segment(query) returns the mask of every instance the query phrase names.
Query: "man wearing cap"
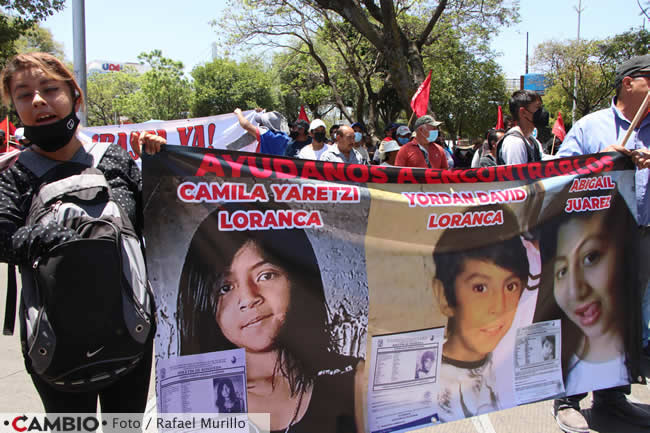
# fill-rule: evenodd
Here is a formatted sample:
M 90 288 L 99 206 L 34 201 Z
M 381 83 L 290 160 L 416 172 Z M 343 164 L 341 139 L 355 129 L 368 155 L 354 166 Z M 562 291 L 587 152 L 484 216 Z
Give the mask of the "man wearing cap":
M 363 164 L 369 164 L 370 158 L 367 146 L 366 139 L 366 129 L 363 123 L 359 122 L 354 122 L 351 126 L 354 132 L 354 141 L 353 146 L 356 151 L 362 156 Z
M 236 108 L 234 111 L 238 119 L 240 126 L 249 134 L 257 139 L 258 143 L 257 152 L 272 155 L 283 155 L 290 139 L 287 133 L 288 126 L 284 117 L 279 112 L 262 112 L 262 108 L 256 108 L 254 119 L 261 127 L 258 127 L 254 125 L 244 117 L 240 108 Z
M 300 150 L 297 156 L 298 158 L 303 159 L 319 160 L 321 155 L 330 147 L 326 142 L 326 124 L 320 119 L 314 119 L 309 126 L 309 132 L 312 139 L 311 144 L 307 145 Z
M 402 125 L 397 128 L 396 133 L 396 140 L 400 146 L 404 145 L 410 141 L 411 139 L 411 132 L 407 125 Z
M 309 132 L 309 123 L 303 119 L 299 119 L 292 125 L 291 140 L 287 146 L 285 151 L 284 156 L 293 157 L 297 157 L 299 151 L 304 147 L 311 143 L 312 139 L 308 132 Z
M 356 164 L 362 164 L 366 163 L 363 159 L 362 155 L 353 147 L 355 131 L 350 126 L 342 125 L 337 131 L 335 144 L 333 145 L 321 155 L 320 161 L 338 162 Z
M 625 135 L 650 88 L 650 54 L 632 58 L 620 65 L 616 71 L 616 93 L 610 107 L 587 115 L 576 122 L 566 136 L 556 156 L 563 157 L 613 151 L 619 151 L 631 157 L 637 167 L 635 176 L 638 222 L 642 229 L 641 252 L 640 256 L 643 288 L 647 286 L 643 304 L 643 338 L 642 345 L 646 358 L 650 355 L 648 344 L 648 322 L 650 318 L 650 287 L 648 287 L 648 268 L 647 263 L 650 252 L 650 192 L 647 187 L 650 174 L 650 118 L 646 113 L 636 129 L 632 133 L 624 148 L 618 145 Z M 629 423 L 641 426 L 650 426 L 650 412 L 639 406 L 629 402 L 624 394 L 630 394 L 630 385 L 593 392 L 593 413 L 605 413 Z M 590 432 L 588 425 L 580 410 L 579 403 L 586 393 L 554 401 L 554 412 L 557 423 L 564 431 L 574 433 Z
M 435 142 L 439 132 L 438 127 L 442 122 L 436 121 L 431 115 L 426 115 L 417 119 L 414 126 L 415 132 L 415 138 L 401 147 L 396 158 L 395 165 L 399 166 L 421 168 L 426 168 L 447 169 L 448 165 L 444 149 Z

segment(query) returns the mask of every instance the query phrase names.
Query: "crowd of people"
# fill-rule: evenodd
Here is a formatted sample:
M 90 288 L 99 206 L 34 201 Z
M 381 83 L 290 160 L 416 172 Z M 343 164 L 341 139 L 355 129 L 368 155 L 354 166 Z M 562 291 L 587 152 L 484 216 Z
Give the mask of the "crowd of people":
M 483 137 L 475 139 L 472 144 L 466 144 L 459 138 L 455 142 L 447 138 L 440 127 L 443 123 L 430 114 L 418 118 L 412 126 L 398 123 L 389 123 L 384 129 L 382 139 L 370 134 L 363 122 L 358 121 L 349 125 L 335 123 L 328 129 L 323 119 L 315 119 L 310 123 L 303 119 L 288 123 L 284 115 L 278 112 L 266 112 L 258 107 L 252 122 L 245 118 L 239 108 L 234 111 L 242 128 L 258 140 L 258 153 L 323 161 L 421 168 L 434 168 L 439 169 L 488 167 L 503 164 L 523 163 L 552 158 L 562 141 L 553 135 L 544 145 L 536 137 L 537 130 L 547 129 L 550 114 L 542 107 L 542 98 L 534 91 L 522 90 L 513 94 L 510 103 L 510 110 L 514 115 L 505 119 L 505 128 L 490 128 Z M 503 160 L 497 157 L 497 145 L 505 135 L 509 136 Z M 525 115 L 519 116 L 519 108 L 530 106 Z
M 242 128 L 257 139 L 259 153 L 333 162 L 439 169 L 481 167 L 534 162 L 551 158 L 616 151 L 626 154 L 636 165 L 637 222 L 641 228 L 641 285 L 648 287 L 647 258 L 650 251 L 650 192 L 648 188 L 650 161 L 650 116 L 644 118 L 624 148 L 618 145 L 650 90 L 650 54 L 633 58 L 618 66 L 616 74 L 616 94 L 610 107 L 586 116 L 575 123 L 559 147 L 554 139 L 551 151 L 535 138 L 535 130 L 546 127 L 549 117 L 538 94 L 527 90 L 515 91 L 510 99 L 511 124 L 503 129 L 491 129 L 471 146 L 451 145 L 440 131 L 441 122 L 431 115 L 421 116 L 411 125 L 391 123 L 384 130 L 385 137 L 380 141 L 370 136 L 363 122 L 328 127 L 322 119 L 294 121 L 291 125 L 281 113 L 257 110 L 251 123 L 238 108 L 234 111 Z M 87 153 L 90 145 L 77 132 L 79 121 L 75 114 L 83 103 L 83 94 L 74 77 L 59 60 L 47 53 L 20 54 L 8 62 L 1 76 L 3 101 L 15 109 L 24 127 L 25 138 L 31 145 L 24 151 L 45 162 L 75 161 Z M 26 221 L 32 199 L 44 182 L 18 161 L 0 173 L 0 260 L 12 264 L 29 265 L 47 248 L 80 235 L 55 223 L 44 226 L 30 226 Z M 95 412 L 98 397 L 106 412 L 144 412 L 150 373 L 152 331 L 147 353 L 139 367 L 104 389 L 81 393 L 64 393 L 42 381 L 27 357 L 27 342 L 22 340 L 26 366 L 47 412 Z M 142 226 L 142 177 L 132 158 L 120 146 L 112 146 L 95 166 L 104 174 L 116 199 L 140 235 Z M 594 410 L 640 426 L 650 426 L 650 413 L 643 407 L 628 401 L 629 385 L 594 392 Z M 573 433 L 589 432 L 589 427 L 578 404 L 585 394 L 555 400 L 554 414 L 561 429 Z M 286 394 L 297 385 L 301 395 L 309 392 L 317 374 L 300 366 L 291 368 L 281 365 Z M 216 403 L 227 411 L 241 405 L 231 384 L 217 384 Z M 650 357 L 649 336 L 650 292 L 648 288 L 644 299 L 643 338 L 639 346 L 647 361 Z M 135 143 L 137 152 L 157 153 L 165 142 L 162 138 L 143 133 Z M 566 265 L 566 273 L 589 292 L 593 283 L 579 276 L 581 263 Z M 457 336 L 450 334 L 449 354 L 464 360 L 463 353 L 453 351 Z M 431 357 L 422 355 L 421 374 L 426 374 Z M 259 255 L 262 247 L 245 241 L 251 253 Z M 582 342 L 590 341 L 588 326 L 581 326 Z M 441 303 L 449 303 L 449 293 L 439 292 Z M 452 286 L 456 274 L 450 274 L 444 290 Z M 212 317 L 221 325 L 222 316 Z M 565 246 L 558 241 L 557 250 Z M 293 359 L 287 355 L 282 362 Z

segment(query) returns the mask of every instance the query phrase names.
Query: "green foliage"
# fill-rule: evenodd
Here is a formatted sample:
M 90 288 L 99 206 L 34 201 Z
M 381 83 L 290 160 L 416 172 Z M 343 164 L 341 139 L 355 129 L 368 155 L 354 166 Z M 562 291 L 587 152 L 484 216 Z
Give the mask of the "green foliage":
M 64 59 L 64 54 L 63 45 L 59 42 L 55 41 L 50 30 L 40 26 L 37 22 L 33 27 L 20 37 L 14 44 L 15 48 L 18 53 L 35 52 L 47 52 L 62 60 Z
M 548 89 L 544 101 L 550 113 L 555 116 L 561 110 L 567 127 L 581 117 L 594 111 L 608 106 L 614 93 L 614 79 L 616 66 L 632 56 L 647 54 L 650 43 L 650 33 L 643 29 L 636 30 L 632 29 L 621 34 L 602 40 L 564 41 L 566 42 L 548 41 L 540 44 L 535 51 L 534 64 L 541 72 L 545 73 L 551 85 Z M 571 115 L 576 78 L 577 82 L 576 120 Z
M 36 23 L 43 20 L 54 13 L 64 8 L 64 0 L 0 0 L 0 68 L 4 65 L 8 59 L 18 52 L 15 45 L 16 41 L 22 36 L 27 34 L 33 27 Z
M 86 104 L 89 126 L 97 126 L 119 124 L 119 116 L 126 116 L 137 122 L 148 120 L 142 113 L 143 109 L 133 109 L 129 103 L 129 95 L 136 94 L 141 87 L 142 77 L 130 69 L 125 71 L 91 74 L 88 78 Z
M 347 2 L 335 0 L 229 0 L 227 11 L 219 20 L 213 22 L 218 34 L 230 48 L 260 46 L 281 49 L 285 59 L 275 63 L 296 68 L 276 70 L 283 84 L 282 95 L 285 101 L 299 99 L 317 111 L 336 105 L 351 120 L 367 119 L 372 127 L 399 118 L 403 109 L 408 109 L 411 96 L 425 77 L 423 54 L 428 47 L 438 43 L 453 31 L 454 36 L 478 62 L 490 58 L 488 46 L 490 38 L 502 27 L 518 20 L 518 2 L 507 2 L 503 0 L 446 0 L 438 1 L 416 0 L 395 0 L 391 2 Z M 324 86 L 330 88 L 330 97 L 326 98 L 323 92 Z M 317 97 L 321 98 L 320 107 L 311 103 Z M 295 84 L 304 84 L 297 92 Z M 298 61 L 298 56 L 306 56 Z
M 444 129 L 453 136 L 484 136 L 486 131 L 496 125 L 498 105 L 505 106 L 507 100 L 504 79 L 499 65 L 492 59 L 483 60 L 451 33 L 445 38 L 441 38 L 426 51 L 425 65 L 432 70 L 430 98 L 430 108 L 444 124 Z
M 138 58 L 142 63 L 146 62 L 151 68 L 140 77 L 140 86 L 137 91 L 120 97 L 116 101 L 121 115 L 126 115 L 134 122 L 142 122 L 150 119 L 163 120 L 172 120 L 186 117 L 189 110 L 189 105 L 191 89 L 190 84 L 183 74 L 183 64 L 168 58 L 163 57 L 161 50 L 154 50 L 149 53 L 143 53 Z
M 195 67 L 192 72 L 194 93 L 191 99 L 191 115 L 197 117 L 227 113 L 231 113 L 235 108 L 250 109 L 258 107 L 269 109 L 274 109 L 275 105 L 272 93 L 272 84 L 271 75 L 260 68 L 260 63 L 253 60 L 240 63 L 226 59 L 218 59 L 204 65 Z

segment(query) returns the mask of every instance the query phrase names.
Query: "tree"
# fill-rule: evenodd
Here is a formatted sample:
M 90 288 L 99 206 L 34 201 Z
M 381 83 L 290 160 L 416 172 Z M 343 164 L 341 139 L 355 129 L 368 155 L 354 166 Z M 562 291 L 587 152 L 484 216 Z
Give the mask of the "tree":
M 130 118 L 134 121 L 142 121 L 146 120 L 142 114 L 143 109 L 133 110 L 130 111 L 128 101 L 130 95 L 137 93 L 141 87 L 142 78 L 135 71 L 127 69 L 128 70 L 118 72 L 98 73 L 91 74 L 88 78 L 87 85 L 86 105 L 87 109 L 89 126 L 100 126 L 104 125 L 117 124 L 119 120 L 118 116 L 126 116 Z
M 16 54 L 16 50 L 15 43 L 21 36 L 26 34 L 36 23 L 43 20 L 54 13 L 64 8 L 64 0 L 0 0 L 0 68 L 4 65 L 9 58 Z
M 607 106 L 614 93 L 614 79 L 616 66 L 632 56 L 647 54 L 650 43 L 650 33 L 642 29 L 632 30 L 603 40 L 564 41 L 566 42 L 548 41 L 536 47 L 533 65 L 546 75 L 550 85 L 547 91 L 556 108 L 566 114 L 564 119 L 566 124 L 573 124 L 575 120 L 591 112 Z M 574 98 L 574 85 L 577 80 L 576 119 L 571 118 L 571 108 Z
M 151 68 L 140 77 L 140 87 L 136 92 L 121 96 L 114 102 L 120 114 L 129 116 L 133 122 L 139 122 L 151 119 L 168 120 L 186 117 L 189 111 L 189 103 L 191 95 L 191 86 L 183 74 L 183 63 L 163 57 L 161 50 L 154 50 L 149 53 L 142 53 L 138 58 L 142 63 L 147 62 Z
M 194 93 L 191 99 L 191 111 L 193 116 L 203 116 L 230 113 L 239 107 L 243 109 L 261 107 L 272 110 L 276 105 L 272 94 L 272 81 L 270 73 L 260 69 L 258 61 L 251 60 L 240 63 L 226 59 L 217 59 L 204 65 L 195 67 L 192 72 Z
M 498 105 L 505 105 L 506 99 L 505 81 L 500 67 L 494 60 L 475 54 L 450 31 L 449 37 L 440 39 L 425 51 L 425 65 L 433 70 L 430 95 L 430 107 L 444 124 L 446 130 L 455 136 L 484 136 L 486 131 L 496 124 Z
M 491 35 L 501 26 L 509 24 L 518 18 L 518 3 L 506 6 L 502 0 L 442 0 L 438 2 L 419 0 L 383 0 L 377 1 L 321 0 L 263 0 L 255 2 L 244 0 L 230 0 L 227 14 L 221 19 L 220 26 L 223 31 L 232 34 L 231 42 L 289 47 L 288 39 L 297 38 L 307 45 L 317 62 L 319 57 L 312 39 L 313 34 L 327 22 L 334 23 L 346 22 L 376 50 L 375 58 L 385 63 L 386 77 L 402 106 L 408 108 L 411 96 L 425 77 L 422 51 L 439 37 L 440 31 L 452 27 L 465 29 L 463 34 L 474 39 L 478 45 L 487 44 Z M 332 86 L 332 81 L 323 67 L 325 84 Z M 418 20 L 413 17 L 425 17 Z M 336 89 L 332 88 L 336 98 Z
M 64 55 L 63 44 L 54 40 L 51 32 L 49 29 L 42 27 L 36 22 L 33 27 L 24 34 L 15 42 L 14 46 L 17 53 L 36 52 L 47 52 L 62 60 L 64 59 Z

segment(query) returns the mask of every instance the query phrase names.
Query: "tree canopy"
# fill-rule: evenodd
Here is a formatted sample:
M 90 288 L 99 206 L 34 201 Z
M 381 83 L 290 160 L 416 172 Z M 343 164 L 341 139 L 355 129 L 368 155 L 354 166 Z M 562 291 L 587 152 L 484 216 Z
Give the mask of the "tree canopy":
M 54 13 L 64 8 L 64 0 L 0 0 L 0 68 L 4 65 L 7 60 L 18 52 L 17 48 L 15 45 L 19 38 L 25 35 L 33 28 L 36 23 L 43 20 Z
M 616 66 L 630 57 L 647 54 L 650 47 L 650 33 L 644 29 L 633 29 L 603 40 L 562 41 L 548 41 L 541 44 L 536 48 L 533 62 L 534 66 L 546 75 L 550 84 L 544 101 L 553 115 L 562 110 L 565 123 L 571 124 L 582 116 L 608 105 L 614 93 L 614 79 Z M 571 119 L 571 111 L 577 81 L 576 119 Z
M 310 55 L 321 67 L 323 84 L 332 87 L 332 93 L 337 105 L 343 105 L 342 96 L 323 59 L 323 50 L 318 49 L 317 36 L 321 29 L 330 29 L 338 33 L 333 42 L 339 43 L 342 50 L 332 44 L 332 49 L 343 55 L 343 64 L 350 79 L 360 79 L 350 61 L 361 52 L 357 50 L 364 44 L 371 49 L 364 50 L 369 54 L 363 64 L 370 69 L 376 62 L 378 77 L 371 70 L 370 77 L 363 85 L 366 99 L 371 101 L 379 91 L 372 83 L 372 78 L 377 78 L 390 85 L 391 92 L 401 107 L 408 107 L 411 96 L 426 76 L 423 51 L 448 33 L 449 28 L 459 30 L 457 36 L 465 40 L 466 45 L 484 49 L 491 35 L 503 26 L 518 20 L 518 2 L 508 3 L 502 0 L 442 0 L 438 1 L 410 0 L 352 1 L 336 0 L 264 0 L 253 2 L 242 0 L 230 0 L 227 12 L 215 24 L 219 32 L 234 48 L 249 45 L 299 50 Z M 352 44 L 343 44 L 346 40 Z M 344 22 L 348 27 L 341 27 Z

